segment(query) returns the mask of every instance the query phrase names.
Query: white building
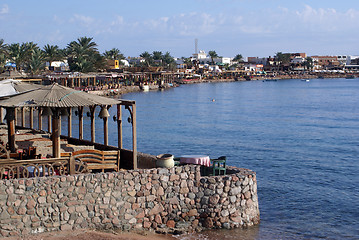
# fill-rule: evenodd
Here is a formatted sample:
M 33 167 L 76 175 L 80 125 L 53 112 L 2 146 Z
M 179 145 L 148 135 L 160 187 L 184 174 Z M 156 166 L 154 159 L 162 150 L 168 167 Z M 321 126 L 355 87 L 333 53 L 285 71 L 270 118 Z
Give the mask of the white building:
M 296 64 L 302 64 L 305 60 L 305 58 L 300 57 L 296 57 L 292 59 L 291 62 L 291 63 Z
M 198 54 L 193 54 L 192 62 L 194 60 L 198 60 L 199 64 L 203 64 L 201 65 L 207 64 L 212 65 L 212 58 L 208 55 L 202 50 L 200 50 Z M 220 64 L 222 65 L 227 64 L 231 64 L 232 62 L 232 58 L 224 57 L 219 57 L 213 59 L 214 64 Z

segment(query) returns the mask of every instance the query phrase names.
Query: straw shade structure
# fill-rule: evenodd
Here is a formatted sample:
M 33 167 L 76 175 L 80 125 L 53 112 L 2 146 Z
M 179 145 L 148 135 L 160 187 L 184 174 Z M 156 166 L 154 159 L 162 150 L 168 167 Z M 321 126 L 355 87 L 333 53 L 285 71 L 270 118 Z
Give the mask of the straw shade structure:
M 117 100 L 88 93 L 59 85 L 56 83 L 45 86 L 39 86 L 39 88 L 0 100 L 0 106 L 7 108 L 7 120 L 9 128 L 14 128 L 9 125 L 9 122 L 13 122 L 15 109 L 19 107 L 39 107 L 50 111 L 45 111 L 52 114 L 52 131 L 53 153 L 53 157 L 60 157 L 60 115 L 68 111 L 69 108 L 77 107 L 83 110 L 83 107 L 89 107 L 94 111 L 95 106 L 101 106 L 107 110 L 108 106 L 117 105 L 119 110 L 119 105 L 131 106 L 135 109 L 135 105 L 134 101 L 122 100 Z M 12 138 L 12 133 L 9 133 L 9 144 L 10 146 L 12 141 L 15 146 L 14 135 Z M 105 127 L 104 131 L 105 135 L 107 135 L 107 117 L 103 118 Z M 136 146 L 136 142 L 134 139 L 134 150 Z M 106 138 L 105 141 L 105 145 L 107 145 Z M 134 129 L 135 125 L 133 125 Z
M 45 86 L 40 86 L 39 88 L 16 95 L 3 100 L 0 102 L 0 106 L 5 107 L 43 107 L 60 108 L 79 107 L 99 105 L 112 105 L 121 103 L 122 101 L 99 96 L 76 90 L 59 85 L 55 82 L 54 84 Z

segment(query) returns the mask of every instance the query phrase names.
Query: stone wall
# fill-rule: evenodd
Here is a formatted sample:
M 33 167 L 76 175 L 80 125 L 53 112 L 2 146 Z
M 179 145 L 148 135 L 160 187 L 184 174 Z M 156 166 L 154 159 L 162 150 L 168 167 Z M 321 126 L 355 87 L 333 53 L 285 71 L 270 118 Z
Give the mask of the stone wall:
M 185 231 L 196 231 L 206 228 L 231 228 L 243 226 L 249 226 L 259 223 L 259 215 L 256 177 L 255 173 L 249 170 L 229 167 L 227 176 L 201 176 L 201 167 L 193 164 L 167 169 L 161 168 L 134 170 L 118 172 L 57 177 L 49 177 L 25 179 L 0 180 L 0 234 L 4 236 L 21 235 L 49 231 L 89 228 L 98 228 L 102 229 L 119 228 L 124 230 L 139 229 L 162 231 L 166 232 Z

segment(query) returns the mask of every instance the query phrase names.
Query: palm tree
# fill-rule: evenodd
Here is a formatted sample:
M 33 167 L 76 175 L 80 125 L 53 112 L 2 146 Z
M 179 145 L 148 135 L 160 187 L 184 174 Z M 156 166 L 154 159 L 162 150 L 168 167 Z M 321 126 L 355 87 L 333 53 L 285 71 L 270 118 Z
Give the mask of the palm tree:
M 22 44 L 16 43 L 10 44 L 8 48 L 10 60 L 14 62 L 16 65 L 17 70 L 20 70 L 25 68 L 30 65 L 29 64 L 31 60 L 32 54 L 35 49 L 39 49 L 37 45 L 38 44 L 36 44 L 32 42 L 27 42 Z
M 120 60 L 125 59 L 124 55 L 121 53 L 119 49 L 115 48 L 112 49 L 108 51 L 104 51 L 106 52 L 103 54 L 106 59 L 115 60 Z
M 61 51 L 57 45 L 52 45 L 46 44 L 43 49 L 44 54 L 44 58 L 48 63 L 49 61 L 49 67 L 51 67 L 52 62 L 55 61 L 62 60 L 63 56 L 63 53 L 62 55 Z
M 44 67 L 45 56 L 44 52 L 39 49 L 34 49 L 32 54 L 30 64 L 29 63 L 30 70 L 32 74 L 33 75 L 38 74 Z
M 7 44 L 5 44 L 3 39 L 0 39 L 0 68 L 1 70 L 4 66 L 5 65 L 8 53 L 7 48 L 8 47 Z
M 86 57 L 90 56 L 93 52 L 98 52 L 96 43 L 92 41 L 93 39 L 94 38 L 82 37 L 77 39 L 77 43 L 76 41 L 72 41 L 72 42 L 68 44 L 68 49 L 70 50 L 70 54 L 74 57 L 78 57 L 83 56 L 81 57 Z
M 306 57 L 304 63 L 304 65 L 306 69 L 311 69 L 309 70 L 313 69 L 313 59 L 310 57 Z
M 218 58 L 218 54 L 214 51 L 209 51 L 209 53 L 208 53 L 211 58 L 212 64 L 213 66 L 214 64 L 214 58 Z
M 162 56 L 163 66 L 164 64 L 167 68 L 171 69 L 175 69 L 176 65 L 174 58 L 171 56 L 169 52 L 167 52 Z
M 96 43 L 92 41 L 93 39 L 94 38 L 82 37 L 77 39 L 77 41 L 73 41 L 68 44 L 67 48 L 67 52 L 69 59 L 69 65 L 71 70 L 74 71 L 88 72 L 96 69 L 95 65 L 98 66 L 99 54 Z
M 146 51 L 144 52 L 139 56 L 142 57 L 144 60 L 145 58 L 145 61 L 148 67 L 151 66 L 151 65 L 153 61 L 152 55 Z
M 233 61 L 242 62 L 243 60 L 243 56 L 241 54 L 237 54 L 233 59 Z

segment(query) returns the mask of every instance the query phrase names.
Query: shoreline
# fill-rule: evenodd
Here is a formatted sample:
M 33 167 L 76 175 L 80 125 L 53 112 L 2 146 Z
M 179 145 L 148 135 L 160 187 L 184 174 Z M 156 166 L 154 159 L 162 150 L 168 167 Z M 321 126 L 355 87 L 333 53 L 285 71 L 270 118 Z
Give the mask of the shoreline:
M 69 239 L 86 240 L 104 240 L 102 239 L 111 240 L 145 240 L 149 239 L 156 240 L 173 240 L 178 239 L 169 234 L 161 234 L 153 232 L 147 231 L 134 231 L 128 232 L 112 230 L 107 230 L 85 229 L 79 229 L 75 230 L 63 230 L 57 231 L 28 234 L 24 236 L 19 236 L 5 237 L 2 239 L 11 240 L 24 240 L 22 239 L 31 240 L 41 240 L 45 239 L 50 240 L 65 240 Z
M 284 75 L 279 75 L 274 77 L 260 76 L 254 76 L 248 79 L 242 78 L 236 78 L 238 79 L 230 78 L 201 79 L 195 80 L 196 79 L 188 80 L 177 80 L 173 86 L 167 86 L 163 88 L 159 88 L 159 86 L 155 84 L 149 84 L 149 91 L 155 91 L 161 89 L 175 88 L 181 85 L 189 84 L 208 83 L 231 82 L 240 81 L 238 82 L 245 81 L 275 81 L 279 80 L 300 79 L 312 79 L 333 78 L 331 79 L 338 78 L 346 78 L 346 74 L 318 74 L 313 75 L 311 74 L 291 75 L 288 74 Z M 121 96 L 125 94 L 136 92 L 144 92 L 140 86 L 122 86 L 119 88 L 114 88 L 98 90 L 90 91 L 86 91 L 92 94 L 103 96 Z

